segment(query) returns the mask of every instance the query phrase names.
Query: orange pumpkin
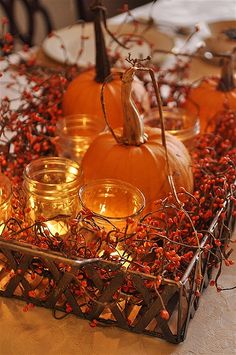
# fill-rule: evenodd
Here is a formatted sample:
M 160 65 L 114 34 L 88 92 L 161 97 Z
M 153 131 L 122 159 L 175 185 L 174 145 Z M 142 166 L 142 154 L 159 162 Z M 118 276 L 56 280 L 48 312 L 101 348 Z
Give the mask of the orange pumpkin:
M 215 126 L 213 118 L 219 111 L 223 110 L 225 106 L 227 106 L 232 109 L 236 109 L 236 89 L 234 84 L 233 69 L 233 59 L 230 55 L 230 57 L 224 59 L 221 74 L 221 76 L 209 77 L 203 78 L 198 86 L 191 88 L 188 94 L 187 99 L 184 105 L 185 109 L 192 113 L 196 113 L 196 108 L 199 115 L 200 120 L 201 132 L 209 131 L 207 132 L 213 131 Z
M 64 95 L 63 100 L 63 113 L 65 116 L 80 113 L 84 113 L 94 115 L 99 117 L 103 121 L 102 109 L 100 99 L 100 95 L 103 82 L 96 82 L 94 79 L 96 74 L 94 69 L 91 69 L 82 73 L 70 83 Z M 117 78 L 112 80 L 107 86 L 107 89 L 105 94 L 105 98 L 107 105 L 107 109 L 110 113 L 111 117 L 111 124 L 114 128 L 122 124 L 122 108 L 120 103 L 119 96 L 121 93 L 121 88 L 120 79 Z M 104 124 L 105 127 L 105 121 Z
M 136 106 L 131 96 L 131 86 L 136 68 L 132 67 L 124 73 L 122 81 L 122 103 L 124 110 L 124 121 L 123 132 L 120 138 L 110 127 L 110 132 L 104 132 L 97 137 L 93 142 L 86 153 L 82 161 L 82 166 L 85 182 L 95 179 L 106 178 L 113 178 L 122 180 L 130 183 L 137 187 L 144 193 L 148 210 L 151 209 L 152 202 L 157 199 L 166 197 L 172 189 L 168 176 L 170 171 L 177 191 L 183 186 L 187 191 L 192 191 L 193 187 L 193 180 L 190 157 L 184 145 L 176 138 L 169 134 L 164 134 L 166 142 L 166 148 L 163 144 L 163 131 L 157 128 L 147 127 L 144 132 L 143 120 L 141 119 Z M 166 152 L 168 156 L 169 168 L 166 159 Z M 120 134 L 121 129 L 117 130 Z
M 121 83 L 120 79 L 111 75 L 110 65 L 106 50 L 104 37 L 101 26 L 101 18 L 103 9 L 102 2 L 98 0 L 94 7 L 94 23 L 96 42 L 96 67 L 81 73 L 70 83 L 64 94 L 63 101 L 63 112 L 64 116 L 71 115 L 78 113 L 95 115 L 103 122 L 104 122 L 100 98 L 101 89 L 104 82 L 109 76 L 111 80 L 108 82 L 104 96 L 110 118 L 110 123 L 113 128 L 123 125 L 123 112 L 120 99 L 121 91 Z M 140 107 L 141 111 L 149 108 L 148 94 L 140 80 L 136 79 L 136 82 L 134 86 L 133 94 Z

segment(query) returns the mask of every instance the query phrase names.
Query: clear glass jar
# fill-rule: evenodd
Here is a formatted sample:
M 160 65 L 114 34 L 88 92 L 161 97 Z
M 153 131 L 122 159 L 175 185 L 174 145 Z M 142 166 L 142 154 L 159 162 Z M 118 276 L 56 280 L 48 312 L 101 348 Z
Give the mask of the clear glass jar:
M 81 160 L 90 145 L 97 135 L 104 130 L 104 123 L 96 116 L 85 114 L 77 114 L 66 116 L 57 122 L 56 133 L 58 138 L 57 142 L 58 150 L 58 155 L 71 159 L 80 163 Z
M 180 108 L 175 108 L 163 107 L 163 115 L 165 122 L 165 128 L 167 132 L 173 135 L 183 142 L 186 147 L 190 150 L 194 147 L 194 139 L 200 132 L 200 123 L 199 118 L 196 113 L 196 115 L 192 115 L 185 110 Z M 159 112 L 158 108 L 154 108 L 144 115 L 144 123 L 149 126 L 161 128 L 160 123 Z
M 134 228 L 145 206 L 145 200 L 144 196 L 140 190 L 132 185 L 123 181 L 112 179 L 98 179 L 87 183 L 80 188 L 79 195 L 82 207 L 88 209 L 96 214 L 95 220 L 98 225 L 105 228 L 108 231 L 115 227 L 122 231 L 126 228 L 126 222 L 129 217 L 134 220 L 131 226 Z
M 68 229 L 68 220 L 71 218 L 75 218 L 80 209 L 80 206 L 78 194 L 79 189 L 82 183 L 82 175 L 80 166 L 75 162 L 65 158 L 55 157 L 45 157 L 33 161 L 26 166 L 23 175 L 23 188 L 26 198 L 26 206 L 29 210 L 27 216 L 29 221 L 33 223 L 43 217 L 46 221 L 47 226 L 52 234 L 59 233 L 59 235 L 63 235 L 67 233 Z
M 9 179 L 4 175 L 0 173 L 0 236 L 4 228 L 4 222 L 5 222 L 10 218 L 11 214 L 11 206 L 12 190 L 11 183 Z

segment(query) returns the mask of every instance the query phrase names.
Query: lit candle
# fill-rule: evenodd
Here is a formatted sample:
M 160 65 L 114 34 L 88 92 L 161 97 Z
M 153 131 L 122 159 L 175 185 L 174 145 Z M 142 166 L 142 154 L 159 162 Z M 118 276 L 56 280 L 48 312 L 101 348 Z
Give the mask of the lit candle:
M 10 180 L 5 176 L 2 174 L 0 174 L 0 235 L 1 235 L 5 225 L 4 223 L 7 221 L 11 214 L 11 202 L 12 192 Z
M 58 220 L 52 220 L 45 222 L 50 232 L 54 237 L 56 234 L 62 236 L 66 235 L 69 229 L 68 225 L 69 224 L 62 220 L 56 221 Z
M 123 181 L 112 179 L 98 179 L 90 182 L 81 187 L 79 191 L 79 195 L 82 207 L 83 207 L 89 210 L 94 214 L 93 218 L 95 222 L 100 228 L 104 228 L 106 232 L 116 229 L 119 230 L 122 239 L 122 232 L 130 233 L 135 230 L 140 216 L 145 206 L 145 200 L 144 196 L 140 190 L 132 185 Z M 114 259 L 118 259 L 122 261 L 126 260 L 123 264 L 124 267 L 128 268 L 133 257 L 124 252 L 123 243 L 118 241 L 118 243 L 114 247 L 114 251 L 110 254 Z M 103 243 L 99 255 L 101 258 L 104 253 L 105 243 Z M 91 241 L 92 235 L 87 234 L 84 238 L 88 241 Z M 132 219 L 132 223 L 127 223 L 127 218 Z
M 104 228 L 108 231 L 115 228 L 119 229 L 120 231 L 124 231 L 126 227 L 128 218 L 132 218 L 135 222 L 131 224 L 134 228 L 135 223 L 143 210 L 145 205 L 145 199 L 141 191 L 137 188 L 126 182 L 114 179 L 98 179 L 87 183 L 80 188 L 79 195 L 82 207 L 86 208 L 95 213 L 95 220 L 98 225 Z
M 80 162 L 83 156 L 92 142 L 99 133 L 104 130 L 105 124 L 98 117 L 94 115 L 82 114 L 73 114 L 75 115 L 66 116 L 58 121 L 57 126 L 56 132 L 57 136 L 57 142 L 58 154 L 61 156 L 66 157 L 75 161 Z
M 25 168 L 23 176 L 24 176 L 23 188 L 26 196 L 26 204 L 29 210 L 27 215 L 28 219 L 31 223 L 34 222 L 42 217 L 46 220 L 50 220 L 46 223 L 53 236 L 57 233 L 61 236 L 65 235 L 68 231 L 68 218 L 75 218 L 79 210 L 80 205 L 78 195 L 79 188 L 81 185 L 81 171 L 80 167 L 77 163 L 65 158 L 51 157 L 47 157 L 33 161 Z

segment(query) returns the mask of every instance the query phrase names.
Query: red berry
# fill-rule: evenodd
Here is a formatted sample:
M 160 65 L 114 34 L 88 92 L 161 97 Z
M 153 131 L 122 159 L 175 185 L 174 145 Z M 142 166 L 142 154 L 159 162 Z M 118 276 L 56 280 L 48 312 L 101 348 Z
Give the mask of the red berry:
M 134 223 L 134 219 L 130 217 L 128 217 L 126 221 L 128 225 L 129 224 L 133 224 Z
M 220 247 L 222 243 L 221 242 L 219 239 L 215 239 L 214 242 L 217 247 Z
M 160 312 L 160 314 L 161 318 L 167 321 L 168 319 L 169 321 L 170 316 L 168 311 L 164 309 L 163 308 Z
M 72 311 L 72 307 L 68 304 L 66 304 L 66 313 L 71 313 Z
M 93 328 L 97 326 L 97 321 L 95 319 L 90 322 L 90 326 Z
M 25 305 L 23 308 L 23 312 L 27 312 L 29 310 L 28 305 Z
M 36 294 L 34 290 L 32 290 L 28 292 L 29 297 L 33 297 L 32 298 L 36 297 Z

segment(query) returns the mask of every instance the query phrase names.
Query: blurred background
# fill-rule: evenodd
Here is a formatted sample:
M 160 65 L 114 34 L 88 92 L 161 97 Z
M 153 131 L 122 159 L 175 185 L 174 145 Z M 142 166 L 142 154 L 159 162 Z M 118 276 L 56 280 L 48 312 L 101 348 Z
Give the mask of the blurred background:
M 59 29 L 73 24 L 80 19 L 84 19 L 85 21 L 89 21 L 93 18 L 89 8 L 93 0 L 0 0 L 0 19 L 6 16 L 10 21 L 10 33 L 19 33 L 23 40 L 31 45 L 34 44 L 39 44 L 51 29 Z M 111 17 L 121 13 L 122 5 L 126 3 L 130 9 L 151 2 L 146 0 L 131 0 L 127 1 L 123 0 L 105 0 L 103 2 L 107 9 L 107 16 Z
M 80 19 L 91 22 L 92 16 L 90 5 L 95 1 L 91 0 L 0 0 L 0 19 L 4 16 L 8 17 L 9 21 L 9 31 L 18 36 L 24 42 L 32 45 L 41 43 L 46 36 L 52 29 L 57 30 L 74 24 Z M 154 17 L 155 22 L 159 23 L 164 21 L 168 24 L 189 25 L 193 25 L 200 21 L 206 21 L 220 19 L 236 19 L 236 0 L 158 0 L 154 1 L 142 0 L 104 0 L 103 2 L 107 10 L 107 18 L 121 14 L 123 5 L 127 3 L 130 10 L 136 7 L 142 7 L 134 14 L 140 17 L 147 15 L 146 4 L 150 3 L 147 6 L 151 7 L 150 15 Z M 122 18 L 118 16 L 118 22 Z M 149 5 L 153 3 L 152 7 Z

